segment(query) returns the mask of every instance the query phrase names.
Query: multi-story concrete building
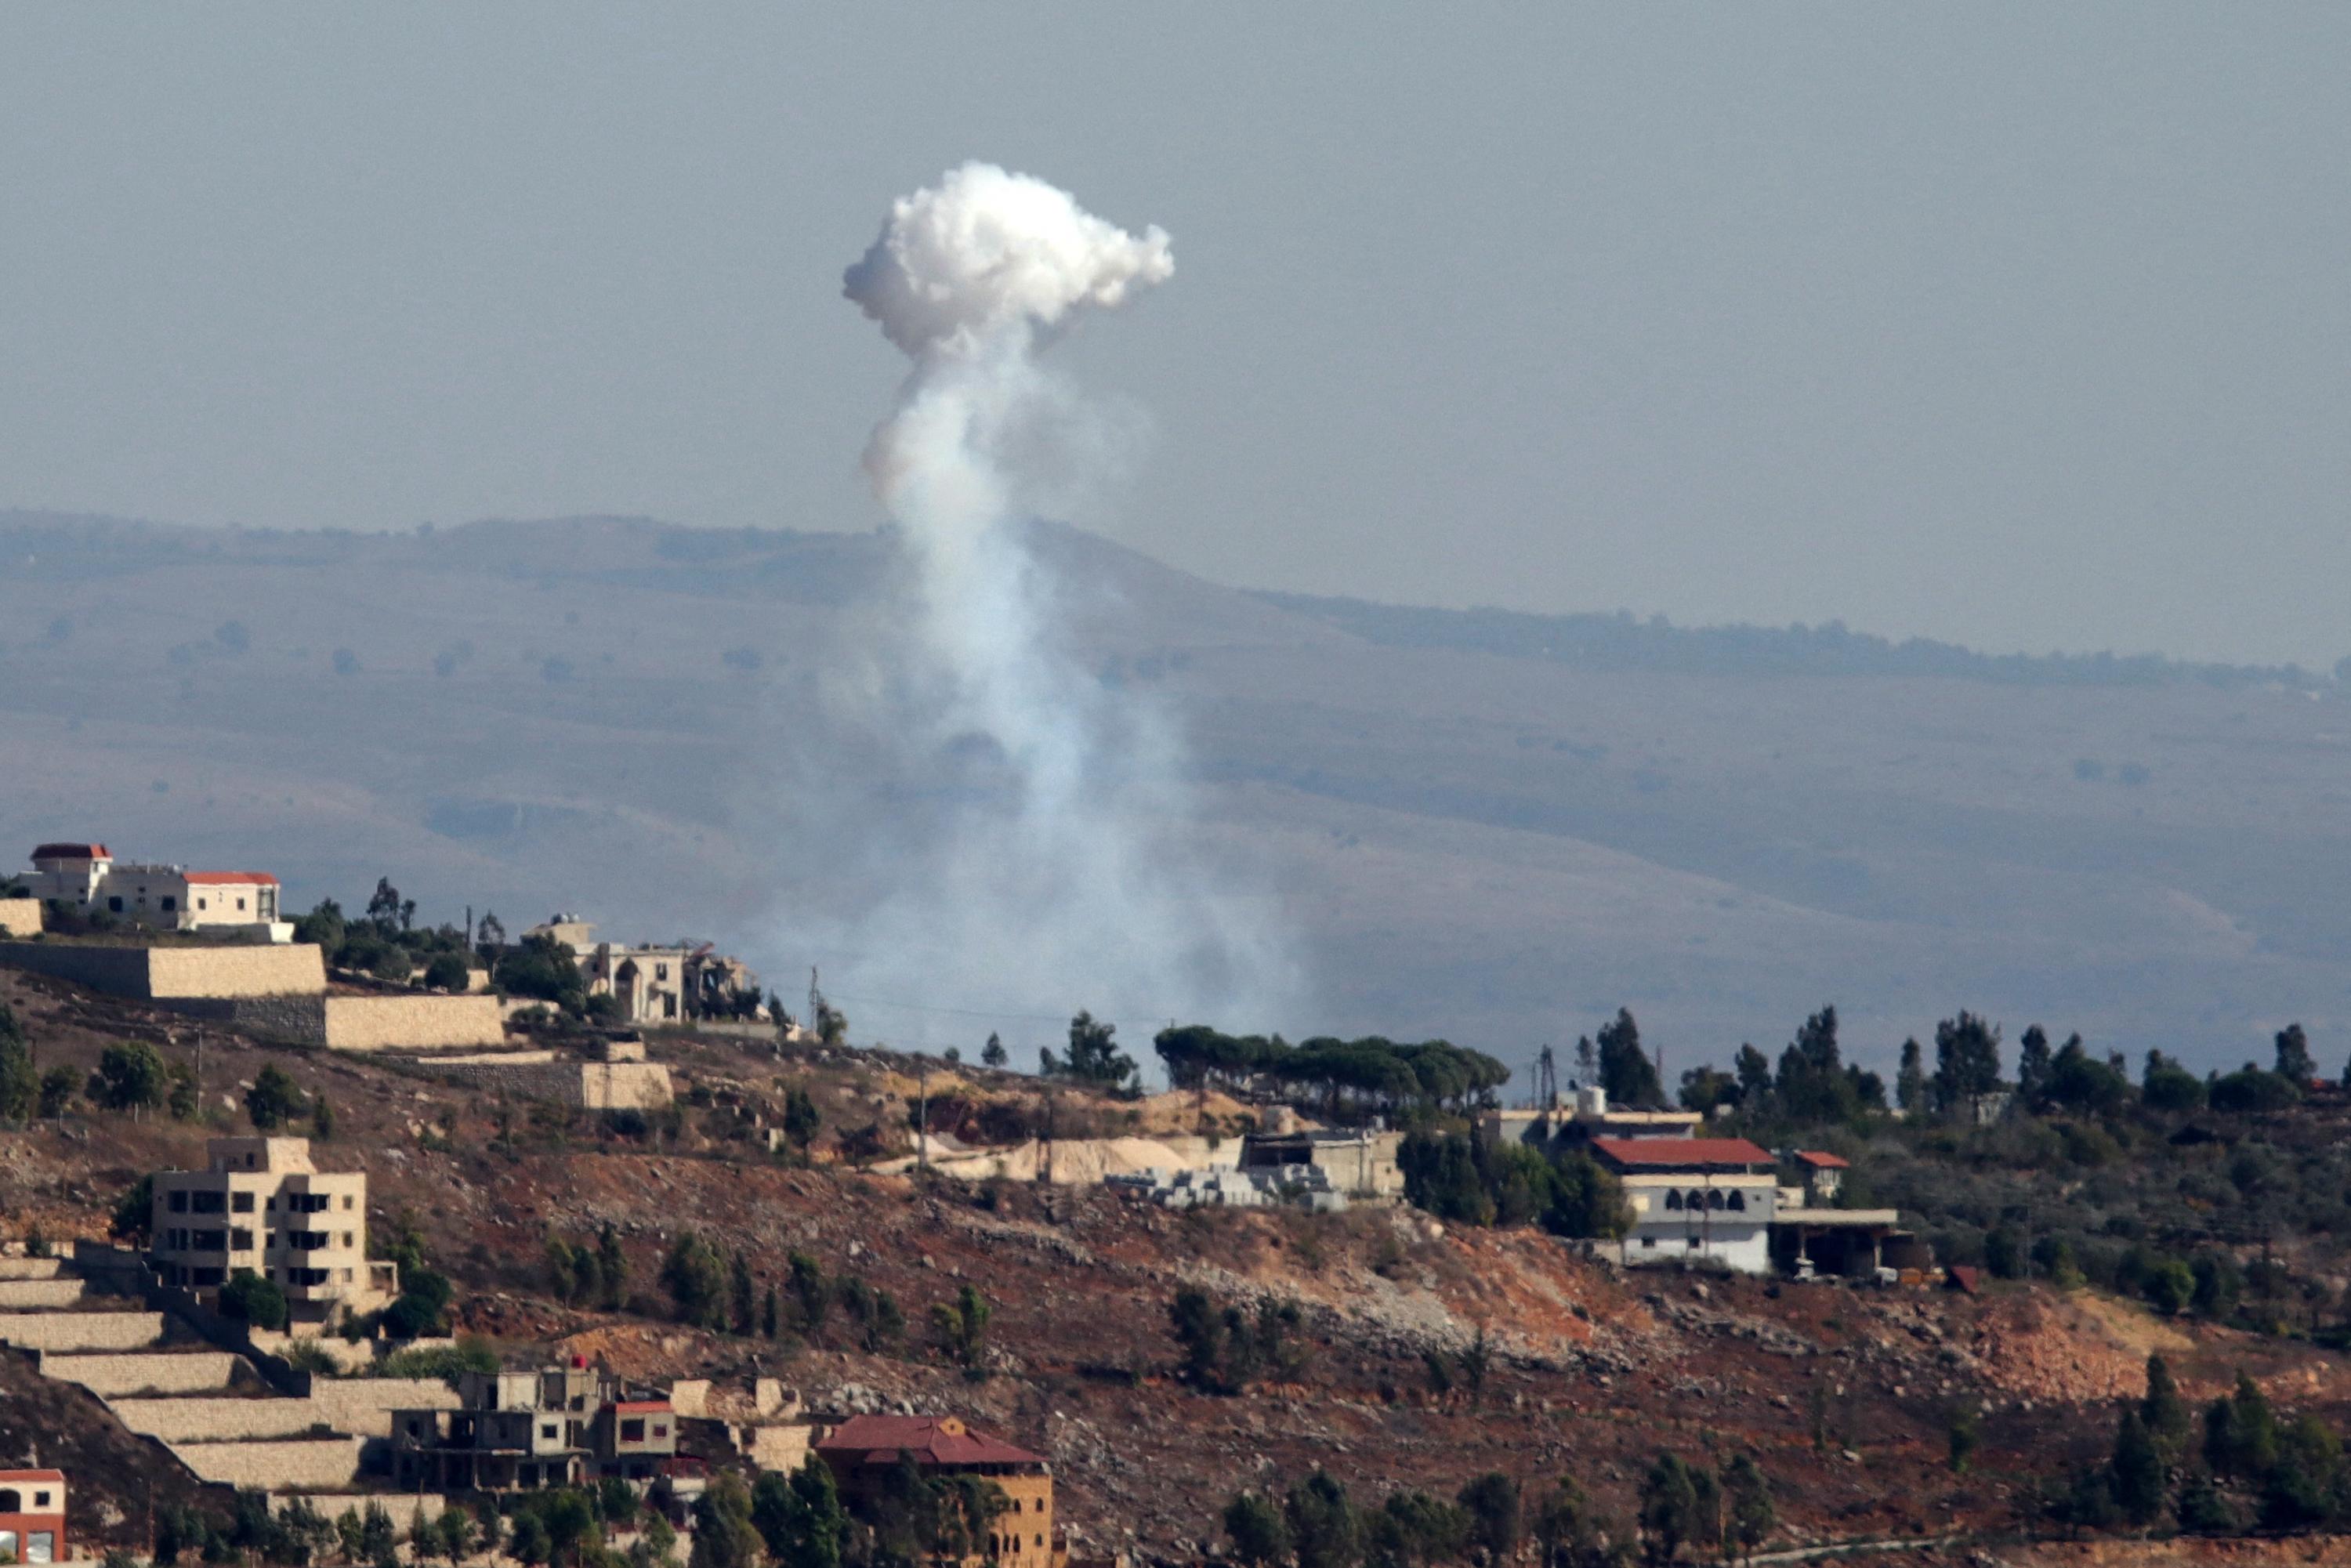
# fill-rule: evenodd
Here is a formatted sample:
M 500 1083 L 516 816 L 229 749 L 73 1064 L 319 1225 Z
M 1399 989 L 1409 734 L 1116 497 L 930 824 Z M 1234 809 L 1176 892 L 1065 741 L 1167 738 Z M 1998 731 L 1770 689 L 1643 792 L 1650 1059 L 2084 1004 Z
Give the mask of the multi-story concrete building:
M 163 1282 L 204 1294 L 214 1292 L 242 1269 L 279 1284 L 296 1322 L 326 1322 L 346 1312 L 372 1312 L 397 1291 L 397 1265 L 367 1258 L 367 1177 L 362 1172 L 319 1172 L 312 1164 L 308 1139 L 295 1137 L 225 1137 L 208 1140 L 206 1169 L 156 1173 L 152 1188 L 151 1263 Z
M 967 1567 L 987 1562 L 999 1568 L 1066 1568 L 1068 1543 L 1054 1524 L 1052 1475 L 1043 1458 L 995 1437 L 972 1431 L 956 1416 L 857 1416 L 819 1438 L 813 1449 L 832 1471 L 844 1499 L 854 1508 L 872 1500 L 904 1457 L 928 1476 L 974 1476 L 992 1483 L 1004 1493 L 1008 1507 L 993 1522 L 984 1545 L 964 1560 Z
M 0 1469 L 0 1558 L 27 1564 L 62 1563 L 68 1559 L 66 1476 L 57 1469 Z
M 393 1469 L 399 1485 L 444 1490 L 509 1490 L 578 1484 L 608 1478 L 651 1482 L 677 1454 L 677 1418 L 667 1397 L 647 1391 L 632 1391 L 609 1372 L 575 1356 L 568 1365 L 524 1372 L 467 1373 L 459 1378 L 459 1409 L 396 1409 L 392 1417 Z
M 195 931 L 261 940 L 289 940 L 291 925 L 279 920 L 279 881 L 272 874 L 256 872 L 193 870 L 172 863 L 117 862 L 103 843 L 45 843 L 33 850 L 31 875 L 18 878 L 35 898 L 64 902 L 87 914 L 101 914 L 130 925 L 162 931 Z

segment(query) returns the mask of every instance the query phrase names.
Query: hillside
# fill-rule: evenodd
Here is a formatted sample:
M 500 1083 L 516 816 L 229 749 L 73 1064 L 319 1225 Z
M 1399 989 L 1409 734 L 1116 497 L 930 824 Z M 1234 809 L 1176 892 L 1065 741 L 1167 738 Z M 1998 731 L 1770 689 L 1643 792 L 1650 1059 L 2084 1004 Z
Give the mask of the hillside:
M 1582 630 L 1586 654 L 1562 656 L 1560 624 L 1264 598 L 1216 587 L 1091 537 L 1046 528 L 1040 542 L 1071 583 L 1060 630 L 1107 691 L 1161 697 L 1191 736 L 1197 817 L 1182 847 L 1291 931 L 1303 982 L 1285 1018 L 1208 1020 L 1231 1028 L 1450 1037 L 1518 1062 L 1630 1004 L 1675 1071 L 1838 1003 L 1853 1055 L 1886 1069 L 1897 1041 L 1959 1009 L 2230 1067 L 2294 1018 L 2338 1061 L 2351 1041 L 2342 955 L 2351 944 L 2345 689 L 2303 674 L 1858 651 L 1851 636 Z M 892 792 L 939 781 L 877 777 L 826 704 L 860 677 L 887 606 L 891 543 L 885 536 L 692 530 L 637 518 L 487 524 L 399 536 L 235 532 L 12 513 L 0 517 L 0 854 L 47 838 L 104 837 L 122 852 L 277 870 L 294 908 L 394 877 L 434 921 L 494 907 L 511 927 L 574 908 L 621 936 L 706 936 L 744 953 L 788 994 L 822 965 L 862 1038 L 967 1049 L 999 1030 L 1023 1065 L 1080 1005 L 1144 1034 L 1166 1019 L 1162 998 L 1090 995 L 1084 975 L 1005 1016 L 848 942 L 889 846 Z
M 237 1095 L 271 1060 L 336 1105 L 335 1137 L 317 1146 L 322 1166 L 368 1170 L 377 1234 L 411 1230 L 459 1287 L 459 1325 L 519 1362 L 555 1352 L 598 1354 L 634 1378 L 782 1376 L 820 1412 L 905 1406 L 959 1412 L 1049 1456 L 1061 1480 L 1063 1514 L 1092 1548 L 1128 1547 L 1150 1563 L 1190 1561 L 1214 1539 L 1225 1499 L 1326 1469 L 1364 1500 L 1411 1485 L 1448 1496 L 1473 1475 L 1496 1469 L 1537 1490 L 1573 1476 L 1623 1528 L 1642 1474 L 1661 1448 L 1705 1461 L 1750 1451 L 1769 1475 L 1785 1541 L 2032 1528 L 2045 1480 L 2105 1458 L 2117 1396 L 2137 1396 L 2149 1351 L 2165 1354 L 2191 1400 L 2213 1397 L 2250 1372 L 2285 1411 L 2351 1416 L 2351 1363 L 2301 1341 L 2261 1338 L 2188 1316 L 2168 1322 L 2103 1293 L 1997 1285 L 1986 1295 L 1612 1271 L 1535 1230 L 1462 1230 L 1411 1210 L 1165 1212 L 1102 1190 L 872 1176 L 836 1163 L 847 1149 L 903 1142 L 908 1062 L 879 1056 L 680 1038 L 664 1043 L 684 1101 L 678 1117 L 625 1130 L 544 1106 L 488 1103 L 419 1067 L 277 1051 L 177 1019 L 0 971 L 0 987 L 46 1066 L 89 1067 L 105 1041 L 141 1037 L 193 1067 L 202 1032 L 204 1119 L 235 1127 Z M 89 1110 L 0 1135 L 0 1240 L 102 1235 L 112 1202 L 145 1170 L 199 1158 L 205 1125 Z M 865 1350 L 844 1308 L 810 1331 L 737 1334 L 680 1325 L 658 1281 L 662 1257 L 687 1231 L 747 1261 L 758 1290 L 784 1289 L 791 1252 L 895 1298 L 908 1327 Z M 1167 1312 L 1187 1285 L 1225 1304 L 1295 1306 L 1290 1364 L 1225 1396 L 1186 1383 Z M 609 1224 L 630 1268 L 620 1310 L 561 1303 L 543 1256 L 549 1237 L 590 1239 Z M 744 1141 L 753 1114 L 771 1115 L 790 1089 L 807 1091 L 824 1116 L 813 1166 L 787 1165 Z M 993 1303 L 978 1377 L 954 1366 L 925 1329 L 930 1308 L 968 1283 Z M 1170 1127 L 1179 1106 L 1131 1107 L 1069 1094 L 1063 1128 Z M 120 1513 L 103 1533 L 127 1539 L 144 1459 L 118 1454 Z M 1954 1411 L 1974 1416 L 1980 1444 L 1964 1475 L 1947 1462 Z M 962 1092 L 976 1100 L 1029 1094 L 1027 1081 L 978 1073 Z M 65 1412 L 78 1452 L 101 1453 L 103 1436 Z M 1481 1330 L 1493 1354 L 1480 1387 L 1466 1371 Z

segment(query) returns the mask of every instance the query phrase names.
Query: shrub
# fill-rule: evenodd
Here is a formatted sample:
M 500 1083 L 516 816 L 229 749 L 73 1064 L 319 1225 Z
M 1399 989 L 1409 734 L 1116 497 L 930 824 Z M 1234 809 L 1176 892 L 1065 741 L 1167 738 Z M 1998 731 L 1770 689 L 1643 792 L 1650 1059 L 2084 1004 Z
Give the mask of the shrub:
M 221 1289 L 218 1297 L 221 1313 L 233 1320 L 245 1322 L 256 1328 L 273 1331 L 283 1329 L 287 1320 L 287 1306 L 282 1288 L 249 1269 L 238 1269 Z

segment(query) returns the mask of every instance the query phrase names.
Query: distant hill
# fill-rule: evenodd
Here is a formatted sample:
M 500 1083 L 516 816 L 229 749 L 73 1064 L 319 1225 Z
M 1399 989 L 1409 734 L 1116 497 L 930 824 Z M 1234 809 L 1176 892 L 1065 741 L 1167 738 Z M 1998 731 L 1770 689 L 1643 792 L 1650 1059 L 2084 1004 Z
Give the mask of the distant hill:
M 1288 1018 L 1209 1020 L 1229 1028 L 1452 1039 L 1520 1062 L 1629 1004 L 1676 1072 L 1748 1040 L 1773 1047 L 1823 1001 L 1839 1004 L 1848 1054 L 1876 1066 L 1960 1006 L 2137 1054 L 2158 1045 L 2202 1068 L 2267 1055 L 2269 1033 L 2298 1018 L 2331 1072 L 2351 1051 L 2351 707 L 2342 685 L 2294 671 L 2241 671 L 2124 659 L 2008 660 L 1826 630 L 1685 630 L 1619 618 L 1412 610 L 1233 591 L 1072 529 L 1041 528 L 1038 547 L 1064 569 L 1057 632 L 1107 694 L 1155 693 L 1183 719 L 1200 787 L 1179 848 L 1277 913 L 1294 933 L 1307 992 Z M 436 920 L 493 906 L 512 929 L 566 907 L 625 936 L 705 935 L 744 951 L 787 994 L 875 960 L 840 946 L 872 853 L 888 851 L 890 791 L 874 788 L 849 820 L 811 815 L 811 780 L 863 782 L 865 759 L 824 717 L 825 694 L 867 677 L 894 559 L 887 535 L 695 529 L 638 517 L 483 523 L 397 535 L 238 530 L 0 513 L 0 856 L 48 838 L 102 837 L 124 852 L 278 870 L 293 904 L 360 899 L 388 873 Z M 916 973 L 842 998 L 860 1035 L 972 1051 L 996 1030 L 1025 1064 L 1079 1006 L 1111 1014 L 1132 1040 L 1167 1021 L 1160 998 L 1104 996 L 1080 973 L 1061 995 L 1006 1018 Z
M 2223 688 L 2270 685 L 2311 690 L 2333 683 L 2297 665 L 2249 666 L 2179 662 L 2151 654 L 1990 654 L 1928 639 L 1894 640 L 1848 630 L 1842 622 L 1778 628 L 1743 625 L 1701 628 L 1676 627 L 1662 617 L 1636 618 L 1629 612 L 1542 615 L 1486 608 L 1450 610 L 1382 604 L 1353 599 L 1260 591 L 1258 598 L 1315 617 L 1374 643 L 1398 647 L 1443 648 L 1552 660 L 1589 670 L 1732 675 L 1932 676 L 2025 685 L 2145 685 L 2197 683 Z M 2351 668 L 2346 657 L 2337 675 Z

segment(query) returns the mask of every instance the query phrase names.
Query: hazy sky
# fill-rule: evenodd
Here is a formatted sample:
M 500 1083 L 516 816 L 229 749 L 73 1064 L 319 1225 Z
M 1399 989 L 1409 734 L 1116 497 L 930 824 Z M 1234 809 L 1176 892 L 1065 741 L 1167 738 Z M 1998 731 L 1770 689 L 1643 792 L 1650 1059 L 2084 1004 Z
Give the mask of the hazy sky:
M 487 516 L 623 510 L 702 523 L 857 528 L 875 518 L 855 461 L 904 363 L 839 295 L 891 198 L 974 156 L 1040 174 L 1113 221 L 1175 235 L 1176 280 L 1055 351 L 1091 387 L 1150 418 L 1144 457 L 1084 520 L 1217 580 L 1421 602 L 1657 612 L 1688 622 L 1827 620 L 2003 649 L 2103 648 L 2325 664 L 2351 652 L 2350 8 L 2334 6 L 1516 7 L 1186 4 L 1157 6 L 889 6 L 11 7 L 0 30 L 0 503 L 278 526 L 399 527 Z

